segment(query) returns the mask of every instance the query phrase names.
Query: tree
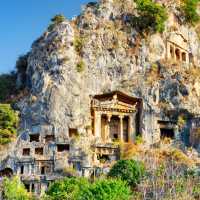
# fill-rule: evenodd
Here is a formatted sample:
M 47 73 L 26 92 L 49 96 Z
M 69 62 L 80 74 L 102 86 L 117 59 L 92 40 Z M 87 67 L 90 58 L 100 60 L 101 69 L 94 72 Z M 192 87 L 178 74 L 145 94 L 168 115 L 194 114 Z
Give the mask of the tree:
M 27 191 L 26 190 L 24 186 L 20 181 L 19 177 L 16 176 L 11 179 L 5 178 L 3 181 L 3 195 L 5 200 L 30 200 L 31 198 Z
M 52 23 L 57 24 L 59 24 L 65 21 L 66 19 L 64 15 L 60 14 L 56 15 L 51 19 Z
M 28 62 L 28 58 L 30 53 L 28 52 L 27 54 L 19 56 L 18 60 L 16 62 L 16 68 L 18 76 L 19 78 L 20 76 L 20 81 L 16 87 L 19 89 L 24 89 L 26 87 L 27 77 L 26 70 L 27 72 Z
M 133 24 L 137 26 L 143 31 L 147 31 L 151 30 L 155 32 L 163 32 L 165 27 L 165 22 L 167 19 L 167 14 L 166 10 L 163 6 L 158 3 L 156 3 L 151 0 L 136 0 L 137 9 L 139 16 L 140 17 L 134 17 L 133 20 Z
M 13 137 L 15 137 L 17 131 L 18 121 L 19 121 L 17 113 L 11 108 L 10 104 L 0 104 L 0 144 L 6 144 L 10 142 Z
M 130 189 L 124 181 L 116 179 L 104 179 L 102 180 L 98 180 L 94 183 L 90 185 L 90 187 L 86 190 L 82 192 L 78 199 L 81 200 L 129 200 L 131 197 L 131 193 Z
M 133 160 L 119 160 L 111 169 L 109 173 L 108 174 L 109 177 L 115 178 L 119 178 L 127 182 L 129 185 L 134 186 L 139 183 L 141 179 L 144 175 L 145 171 L 144 166 L 141 162 Z
M 48 28 L 48 31 L 52 31 L 54 28 L 54 27 L 58 25 L 66 20 L 65 16 L 61 14 L 57 14 L 59 15 L 55 15 L 51 20 L 51 23 Z
M 182 9 L 184 13 L 186 22 L 187 22 L 192 25 L 194 25 L 199 21 L 200 17 L 198 13 L 197 12 L 197 8 L 199 1 L 200 0 L 184 0 L 183 3 Z
M 87 179 L 83 178 L 64 178 L 66 179 L 56 181 L 51 185 L 50 186 L 43 199 L 48 200 L 48 199 L 55 200 L 59 200 L 63 199 L 68 200 L 129 200 L 130 198 L 131 193 L 130 189 L 124 181 L 115 179 L 108 179 L 98 180 L 94 183 L 90 183 Z
M 16 84 L 15 86 L 16 80 L 16 73 L 13 72 L 9 74 L 1 74 L 0 77 L 0 102 L 5 102 L 9 96 L 13 94 L 16 90 Z
M 89 187 L 89 181 L 88 183 L 87 179 L 81 178 L 76 178 L 72 177 L 74 178 L 66 178 L 62 180 L 59 180 L 50 185 L 50 186 L 47 192 L 46 193 L 47 196 L 43 198 L 45 199 L 58 200 L 64 199 L 69 200 L 73 200 L 78 199 L 81 193 L 81 191 L 87 190 L 88 185 Z

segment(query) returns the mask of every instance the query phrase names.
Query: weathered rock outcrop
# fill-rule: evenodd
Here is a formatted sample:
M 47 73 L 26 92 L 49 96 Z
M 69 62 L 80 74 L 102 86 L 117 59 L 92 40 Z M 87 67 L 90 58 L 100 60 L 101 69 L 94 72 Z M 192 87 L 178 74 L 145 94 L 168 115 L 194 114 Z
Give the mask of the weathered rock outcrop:
M 38 40 L 34 42 L 28 58 L 27 83 L 29 94 L 17 104 L 21 112 L 21 133 L 18 143 L 18 148 L 21 146 L 30 145 L 28 141 L 29 134 L 39 133 L 43 136 L 54 133 L 57 143 L 69 141 L 69 129 L 77 129 L 81 138 L 72 145 L 73 153 L 79 152 L 78 156 L 83 155 L 86 167 L 91 160 L 90 146 L 95 140 L 88 127 L 91 127 L 91 96 L 115 90 L 119 90 L 143 100 L 143 111 L 141 115 L 141 133 L 145 142 L 152 144 L 158 141 L 160 136 L 158 120 L 176 121 L 180 113 L 187 113 L 192 116 L 200 114 L 200 87 L 199 83 L 200 73 L 200 42 L 194 27 L 190 27 L 186 25 L 181 25 L 180 20 L 177 15 L 178 12 L 172 1 L 163 1 L 169 13 L 169 17 L 165 25 L 165 32 L 161 33 L 142 35 L 131 23 L 131 16 L 137 15 L 136 6 L 132 0 L 102 0 L 98 3 L 91 3 L 86 6 L 81 15 L 71 21 L 67 20 L 57 25 L 50 31 L 46 31 Z M 47 149 L 49 156 L 53 156 L 53 146 L 49 145 Z M 16 149 L 15 155 L 20 156 L 21 152 Z
M 22 120 L 22 129 L 27 129 L 31 131 L 33 126 L 41 127 L 43 125 L 48 126 L 59 138 L 68 136 L 67 132 L 69 128 L 79 127 L 79 133 L 85 133 L 84 128 L 90 124 L 90 95 L 102 93 L 106 91 L 117 90 L 123 90 L 134 96 L 143 97 L 146 109 L 159 110 L 159 102 L 165 102 L 169 107 L 169 109 L 185 109 L 194 114 L 200 112 L 199 108 L 199 77 L 194 74 L 190 75 L 189 64 L 175 63 L 169 60 L 164 62 L 160 62 L 166 58 L 166 42 L 171 34 L 180 33 L 187 38 L 189 50 L 195 59 L 195 63 L 199 65 L 199 40 L 194 29 L 187 26 L 180 25 L 170 16 L 166 24 L 166 31 L 162 34 L 155 34 L 142 38 L 140 34 L 129 23 L 129 18 L 127 13 L 136 13 L 133 1 L 129 0 L 124 2 L 108 0 L 97 3 L 91 3 L 86 6 L 82 14 L 71 22 L 66 21 L 58 25 L 50 32 L 45 32 L 38 40 L 34 42 L 29 58 L 27 74 L 29 78 L 28 84 L 30 89 L 30 95 L 19 104 L 20 105 Z M 158 68 L 158 76 L 153 77 L 149 71 L 156 65 Z M 80 73 L 77 69 L 78 65 L 84 68 Z M 74 45 L 78 40 L 79 46 Z M 170 29 L 175 28 L 175 32 Z

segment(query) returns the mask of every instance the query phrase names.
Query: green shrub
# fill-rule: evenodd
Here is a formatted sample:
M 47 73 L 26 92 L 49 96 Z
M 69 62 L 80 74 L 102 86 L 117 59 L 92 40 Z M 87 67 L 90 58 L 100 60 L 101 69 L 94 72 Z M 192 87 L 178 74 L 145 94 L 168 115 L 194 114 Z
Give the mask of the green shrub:
M 14 177 L 11 179 L 7 179 L 9 178 L 4 179 L 3 183 L 3 187 L 4 199 L 9 200 L 30 200 L 31 198 L 25 188 L 23 184 L 21 183 L 19 178 L 18 177 Z
M 78 199 L 81 194 L 81 191 L 87 190 L 88 186 L 89 188 L 89 183 L 86 179 L 82 178 L 66 178 L 62 180 L 59 180 L 50 185 L 50 186 L 47 192 L 46 193 L 47 196 L 43 199 L 59 200 L 63 199 L 72 200 Z
M 51 20 L 51 23 L 48 28 L 48 31 L 52 31 L 54 28 L 54 27 L 58 25 L 66 20 L 65 16 L 61 14 L 57 14 L 59 15 L 55 15 Z
M 186 22 L 187 22 L 192 25 L 196 24 L 199 21 L 200 17 L 198 13 L 197 12 L 197 8 L 199 1 L 200 0 L 185 0 L 183 1 L 182 10 L 183 10 Z
M 68 200 L 126 200 L 130 199 L 130 197 L 131 193 L 129 188 L 126 184 L 126 183 L 121 180 L 110 179 L 106 180 L 97 180 L 97 181 L 93 183 L 89 183 L 87 179 L 83 178 L 66 178 L 62 180 L 59 180 L 50 185 L 50 186 L 43 199 L 48 200 L 48 199 L 55 200 L 67 199 Z
M 144 175 L 145 169 L 144 170 L 144 165 L 140 162 L 133 160 L 120 160 L 113 166 L 108 174 L 109 177 L 118 178 L 119 178 L 127 182 L 129 185 L 134 186 L 139 183 L 141 179 Z
M 131 197 L 131 193 L 130 189 L 126 184 L 124 181 L 115 179 L 104 179 L 102 180 L 97 180 L 95 183 L 91 184 L 89 188 L 86 189 L 88 190 L 83 191 L 81 195 L 80 195 L 78 199 L 81 200 L 129 200 Z
M 167 19 L 167 14 L 166 10 L 163 6 L 158 3 L 156 3 L 151 0 L 136 0 L 137 9 L 139 16 L 140 17 L 134 17 L 133 20 L 133 24 L 137 26 L 143 31 L 147 31 L 151 30 L 155 32 L 163 32 L 165 27 L 165 22 Z
M 60 14 L 59 14 L 57 15 L 56 15 L 51 19 L 52 23 L 57 24 L 59 24 L 65 21 L 65 19 L 66 19 L 64 15 Z
M 77 53 L 80 55 L 84 45 L 84 40 L 82 38 L 76 37 L 75 38 L 73 44 Z
M 194 184 L 193 190 L 193 194 L 195 198 L 196 199 L 200 199 L 200 183 L 199 183 L 195 185 Z
M 6 144 L 10 142 L 12 138 L 16 135 L 17 130 L 18 122 L 19 121 L 18 116 L 14 110 L 13 110 L 9 104 L 0 104 L 0 144 Z
M 180 129 L 181 129 L 185 126 L 187 121 L 185 116 L 184 115 L 180 115 L 179 117 L 178 115 L 178 119 L 177 123 Z
M 85 67 L 85 64 L 83 60 L 82 60 L 78 62 L 76 66 L 77 72 L 81 72 L 84 71 Z
M 143 144 L 144 142 L 144 141 L 141 135 L 137 135 L 136 137 L 135 144 L 140 145 L 138 144 Z

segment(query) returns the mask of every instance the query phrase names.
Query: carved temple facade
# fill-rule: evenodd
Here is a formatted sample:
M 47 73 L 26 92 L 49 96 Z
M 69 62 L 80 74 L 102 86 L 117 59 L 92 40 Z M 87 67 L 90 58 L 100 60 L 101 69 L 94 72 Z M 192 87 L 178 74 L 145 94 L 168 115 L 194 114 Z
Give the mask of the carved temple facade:
M 117 91 L 111 93 L 99 95 L 94 96 L 92 102 L 91 106 L 92 110 L 92 118 L 93 132 L 94 136 L 98 138 L 101 142 L 105 143 L 109 143 L 117 141 L 124 142 L 134 142 L 136 134 L 139 130 L 139 124 L 138 119 L 141 100 L 136 98 L 131 97 Z
M 166 43 L 166 55 L 167 59 L 173 60 L 177 62 L 182 62 L 188 64 L 192 62 L 193 62 L 193 57 L 189 50 L 189 44 L 188 40 L 182 33 L 178 32 L 172 32 L 168 37 Z

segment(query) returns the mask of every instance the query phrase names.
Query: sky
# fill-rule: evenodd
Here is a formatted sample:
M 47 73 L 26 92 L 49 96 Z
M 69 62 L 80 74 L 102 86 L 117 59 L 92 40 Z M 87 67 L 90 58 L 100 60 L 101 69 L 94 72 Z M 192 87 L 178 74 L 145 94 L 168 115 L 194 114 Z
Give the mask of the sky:
M 51 18 L 57 14 L 65 14 L 66 18 L 70 19 L 74 16 L 80 14 L 81 6 L 85 4 L 95 0 L 2 0 L 0 7 L 0 74 L 9 72 L 13 70 L 17 59 L 19 56 L 24 54 L 30 50 L 31 45 L 46 29 L 49 23 Z

